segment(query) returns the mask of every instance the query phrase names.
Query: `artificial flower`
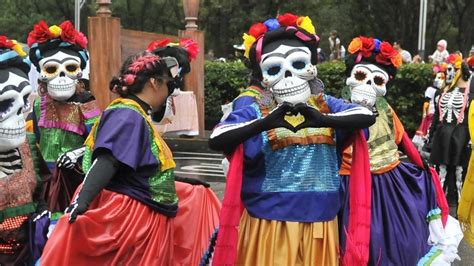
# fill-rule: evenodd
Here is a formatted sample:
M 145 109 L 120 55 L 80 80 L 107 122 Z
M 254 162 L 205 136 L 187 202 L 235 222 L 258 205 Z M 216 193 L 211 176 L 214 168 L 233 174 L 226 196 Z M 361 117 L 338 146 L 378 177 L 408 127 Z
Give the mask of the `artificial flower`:
M 262 23 L 256 23 L 252 25 L 249 30 L 249 34 L 256 38 L 257 38 L 264 34 L 268 31 L 267 27 Z
M 367 37 L 361 36 L 359 37 L 362 43 L 361 52 L 363 57 L 370 57 L 375 47 L 373 38 L 371 37 Z
M 280 25 L 285 26 L 296 26 L 296 21 L 297 23 L 298 16 L 295 15 L 291 13 L 286 13 L 277 17 L 278 20 Z
M 86 49 L 88 41 L 86 36 L 81 32 L 77 32 L 75 39 L 76 44 L 83 48 L 84 49 Z
M 391 61 L 395 68 L 399 68 L 402 64 L 402 56 L 398 53 L 393 57 L 392 56 Z
M 266 20 L 264 23 L 265 26 L 267 27 L 268 31 L 272 31 L 279 28 L 281 26 L 277 19 L 273 18 Z
M 354 54 L 360 51 L 362 47 L 362 42 L 360 38 L 358 37 L 357 37 L 353 39 L 349 45 L 348 48 L 349 53 Z
M 61 40 L 72 44 L 76 44 L 76 38 L 77 32 L 74 27 L 72 23 L 69 21 L 63 21 L 65 22 L 61 23 L 60 28 L 62 29 L 61 36 Z
M 243 44 L 245 48 L 245 52 L 244 55 L 246 58 L 250 58 L 249 57 L 250 50 L 253 44 L 256 40 L 256 38 L 251 35 L 244 33 L 243 37 L 242 37 L 244 41 Z
M 196 59 L 199 52 L 199 48 L 197 42 L 191 39 L 181 39 L 179 45 L 185 49 L 187 51 L 189 60 L 192 61 L 190 60 Z
M 29 34 L 27 39 L 27 43 L 30 48 L 34 43 L 41 43 L 46 41 L 52 38 L 52 36 L 53 36 L 44 20 L 41 20 L 38 24 L 34 25 L 33 29 Z
M 374 39 L 374 44 L 375 46 L 374 51 L 378 53 L 380 51 L 380 47 L 381 41 L 378 39 Z
M 15 52 L 17 52 L 19 56 L 24 57 L 27 55 L 20 44 L 15 40 L 13 40 L 11 41 L 13 45 L 12 48 Z
M 297 23 L 296 21 L 298 27 L 303 29 L 309 33 L 312 34 L 316 34 L 315 28 L 313 24 L 312 23 L 311 19 L 307 16 L 302 16 L 297 19 Z
M 147 51 L 151 52 L 159 47 L 164 47 L 168 45 L 171 41 L 171 40 L 172 39 L 166 38 L 162 40 L 157 40 L 150 43 L 147 48 Z
M 376 56 L 376 58 L 375 58 L 377 62 L 385 65 L 389 65 L 393 63 L 391 59 L 399 53 L 392 47 L 390 43 L 384 41 L 379 45 L 380 51 Z
M 454 54 L 450 54 L 447 59 L 447 62 L 451 64 L 457 69 L 461 68 L 462 61 L 462 57 L 460 55 Z
M 62 29 L 56 25 L 52 25 L 54 26 L 50 26 L 49 29 L 50 32 L 52 37 L 54 38 L 58 38 L 60 35 L 61 37 Z
M 5 48 L 12 49 L 12 48 L 14 44 L 14 43 L 5 36 L 1 35 L 3 36 L 0 36 L 0 48 Z

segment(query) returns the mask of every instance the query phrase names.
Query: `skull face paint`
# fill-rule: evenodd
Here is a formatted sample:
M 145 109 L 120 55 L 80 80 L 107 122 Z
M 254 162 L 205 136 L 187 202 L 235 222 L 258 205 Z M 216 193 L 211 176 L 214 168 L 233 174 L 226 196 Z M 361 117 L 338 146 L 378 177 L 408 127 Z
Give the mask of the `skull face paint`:
M 455 68 L 452 64 L 448 64 L 446 71 L 446 77 L 445 81 L 448 85 L 452 83 L 454 79 L 456 73 L 456 69 Z
M 18 147 L 25 141 L 26 135 L 24 112 L 29 109 L 28 97 L 32 91 L 30 84 L 27 78 L 20 75 L 19 70 L 15 71 L 11 69 L 0 70 L 0 152 L 7 151 Z
M 383 70 L 375 65 L 371 64 L 359 64 L 353 67 L 351 72 L 351 76 L 346 80 L 346 85 L 350 86 L 351 92 L 351 101 L 366 107 L 370 107 L 374 106 L 377 97 L 385 96 L 386 90 L 386 85 L 389 79 L 388 74 Z
M 438 89 L 445 87 L 445 74 L 441 72 L 440 72 L 436 74 L 433 85 L 435 87 Z
M 317 77 L 317 70 L 315 66 L 311 64 L 311 52 L 307 47 L 303 46 L 297 47 L 284 45 L 282 44 L 276 49 L 270 52 L 262 54 L 262 58 L 260 65 L 263 79 L 261 83 L 264 87 L 272 92 L 277 103 L 286 102 L 295 104 L 307 101 L 311 94 L 310 87 L 308 81 Z
M 59 51 L 52 55 L 39 60 L 39 65 L 41 70 L 40 75 L 41 80 L 47 83 L 47 90 L 49 95 L 54 99 L 58 101 L 65 101 L 75 94 L 77 79 L 82 76 L 82 71 L 80 65 L 82 60 L 77 56 L 72 55 Z

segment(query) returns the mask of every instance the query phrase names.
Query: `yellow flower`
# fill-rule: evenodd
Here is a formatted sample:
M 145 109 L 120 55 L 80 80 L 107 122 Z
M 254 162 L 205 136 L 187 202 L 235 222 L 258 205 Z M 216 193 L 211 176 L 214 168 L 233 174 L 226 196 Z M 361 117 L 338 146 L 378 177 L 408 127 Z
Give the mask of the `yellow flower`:
M 398 54 L 391 58 L 391 60 L 392 64 L 396 67 L 394 68 L 399 68 L 402 64 L 402 56 L 398 53 L 396 53 Z
M 256 38 L 252 36 L 245 33 L 244 33 L 243 37 L 242 37 L 244 41 L 243 46 L 244 44 L 245 50 L 244 56 L 247 58 L 249 58 L 249 56 L 250 50 L 253 44 L 256 40 Z
M 49 31 L 50 31 L 54 38 L 57 38 L 61 36 L 62 29 L 59 26 L 55 25 L 54 25 L 49 27 Z
M 362 46 L 362 42 L 360 38 L 358 37 L 357 37 L 353 39 L 349 45 L 348 48 L 349 53 L 354 54 L 360 50 L 361 50 Z
M 18 53 L 21 57 L 25 57 L 26 55 L 26 54 L 23 49 L 21 45 L 19 44 L 18 43 L 16 40 L 12 40 L 12 42 L 14 45 L 12 48 L 14 51 Z
M 307 16 L 297 18 L 297 25 L 298 27 L 303 29 L 306 31 L 311 34 L 316 34 L 315 28 L 313 24 L 312 25 L 312 20 Z

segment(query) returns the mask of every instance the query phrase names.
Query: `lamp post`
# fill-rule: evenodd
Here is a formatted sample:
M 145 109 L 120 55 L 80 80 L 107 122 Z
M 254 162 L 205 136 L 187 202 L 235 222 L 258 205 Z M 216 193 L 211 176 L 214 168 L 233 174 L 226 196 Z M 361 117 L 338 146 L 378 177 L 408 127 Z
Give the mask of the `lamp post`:
M 183 0 L 183 4 L 186 24 L 185 27 L 188 30 L 197 30 L 198 28 L 197 22 L 198 18 L 199 6 L 199 0 Z
M 420 0 L 420 5 L 419 26 L 418 47 L 418 51 L 421 57 L 424 59 L 425 53 L 425 44 L 426 26 L 427 6 L 427 4 L 428 0 Z

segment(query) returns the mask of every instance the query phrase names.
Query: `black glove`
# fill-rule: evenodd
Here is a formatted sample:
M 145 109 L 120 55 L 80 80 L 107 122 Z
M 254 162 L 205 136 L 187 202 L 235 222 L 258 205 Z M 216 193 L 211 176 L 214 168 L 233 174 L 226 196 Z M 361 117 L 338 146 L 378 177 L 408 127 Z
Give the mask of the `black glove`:
M 109 152 L 104 152 L 97 156 L 93 163 L 91 168 L 84 179 L 83 186 L 70 206 L 66 208 L 65 213 L 69 213 L 69 223 L 72 223 L 76 220 L 77 216 L 86 212 L 90 204 L 100 192 L 110 181 L 120 168 L 120 162 Z
M 195 178 L 191 178 L 175 176 L 175 181 L 186 183 L 193 185 L 201 185 L 207 188 L 211 187 L 209 186 L 211 185 L 206 182 Z
M 280 104 L 265 117 L 254 121 L 242 126 L 236 125 L 228 125 L 230 126 L 215 129 L 210 138 L 209 143 L 209 147 L 214 150 L 223 151 L 227 154 L 229 154 L 240 144 L 252 137 L 260 133 L 274 128 L 283 127 L 293 131 L 295 131 L 294 127 L 286 121 L 284 119 L 284 115 L 292 115 L 293 106 L 289 103 L 285 102 Z
M 305 121 L 294 129 L 297 131 L 304 128 L 311 127 L 315 128 L 318 127 L 344 128 L 349 129 L 353 129 L 366 128 L 371 126 L 375 121 L 375 116 L 367 109 L 363 107 L 358 107 L 334 114 L 325 115 L 320 112 L 315 108 L 304 103 L 299 103 L 293 108 L 293 113 L 300 113 L 305 117 Z
M 81 146 L 83 147 L 76 148 L 66 152 L 59 157 L 56 163 L 58 168 L 73 169 L 79 158 L 83 156 L 86 148 L 86 146 Z

